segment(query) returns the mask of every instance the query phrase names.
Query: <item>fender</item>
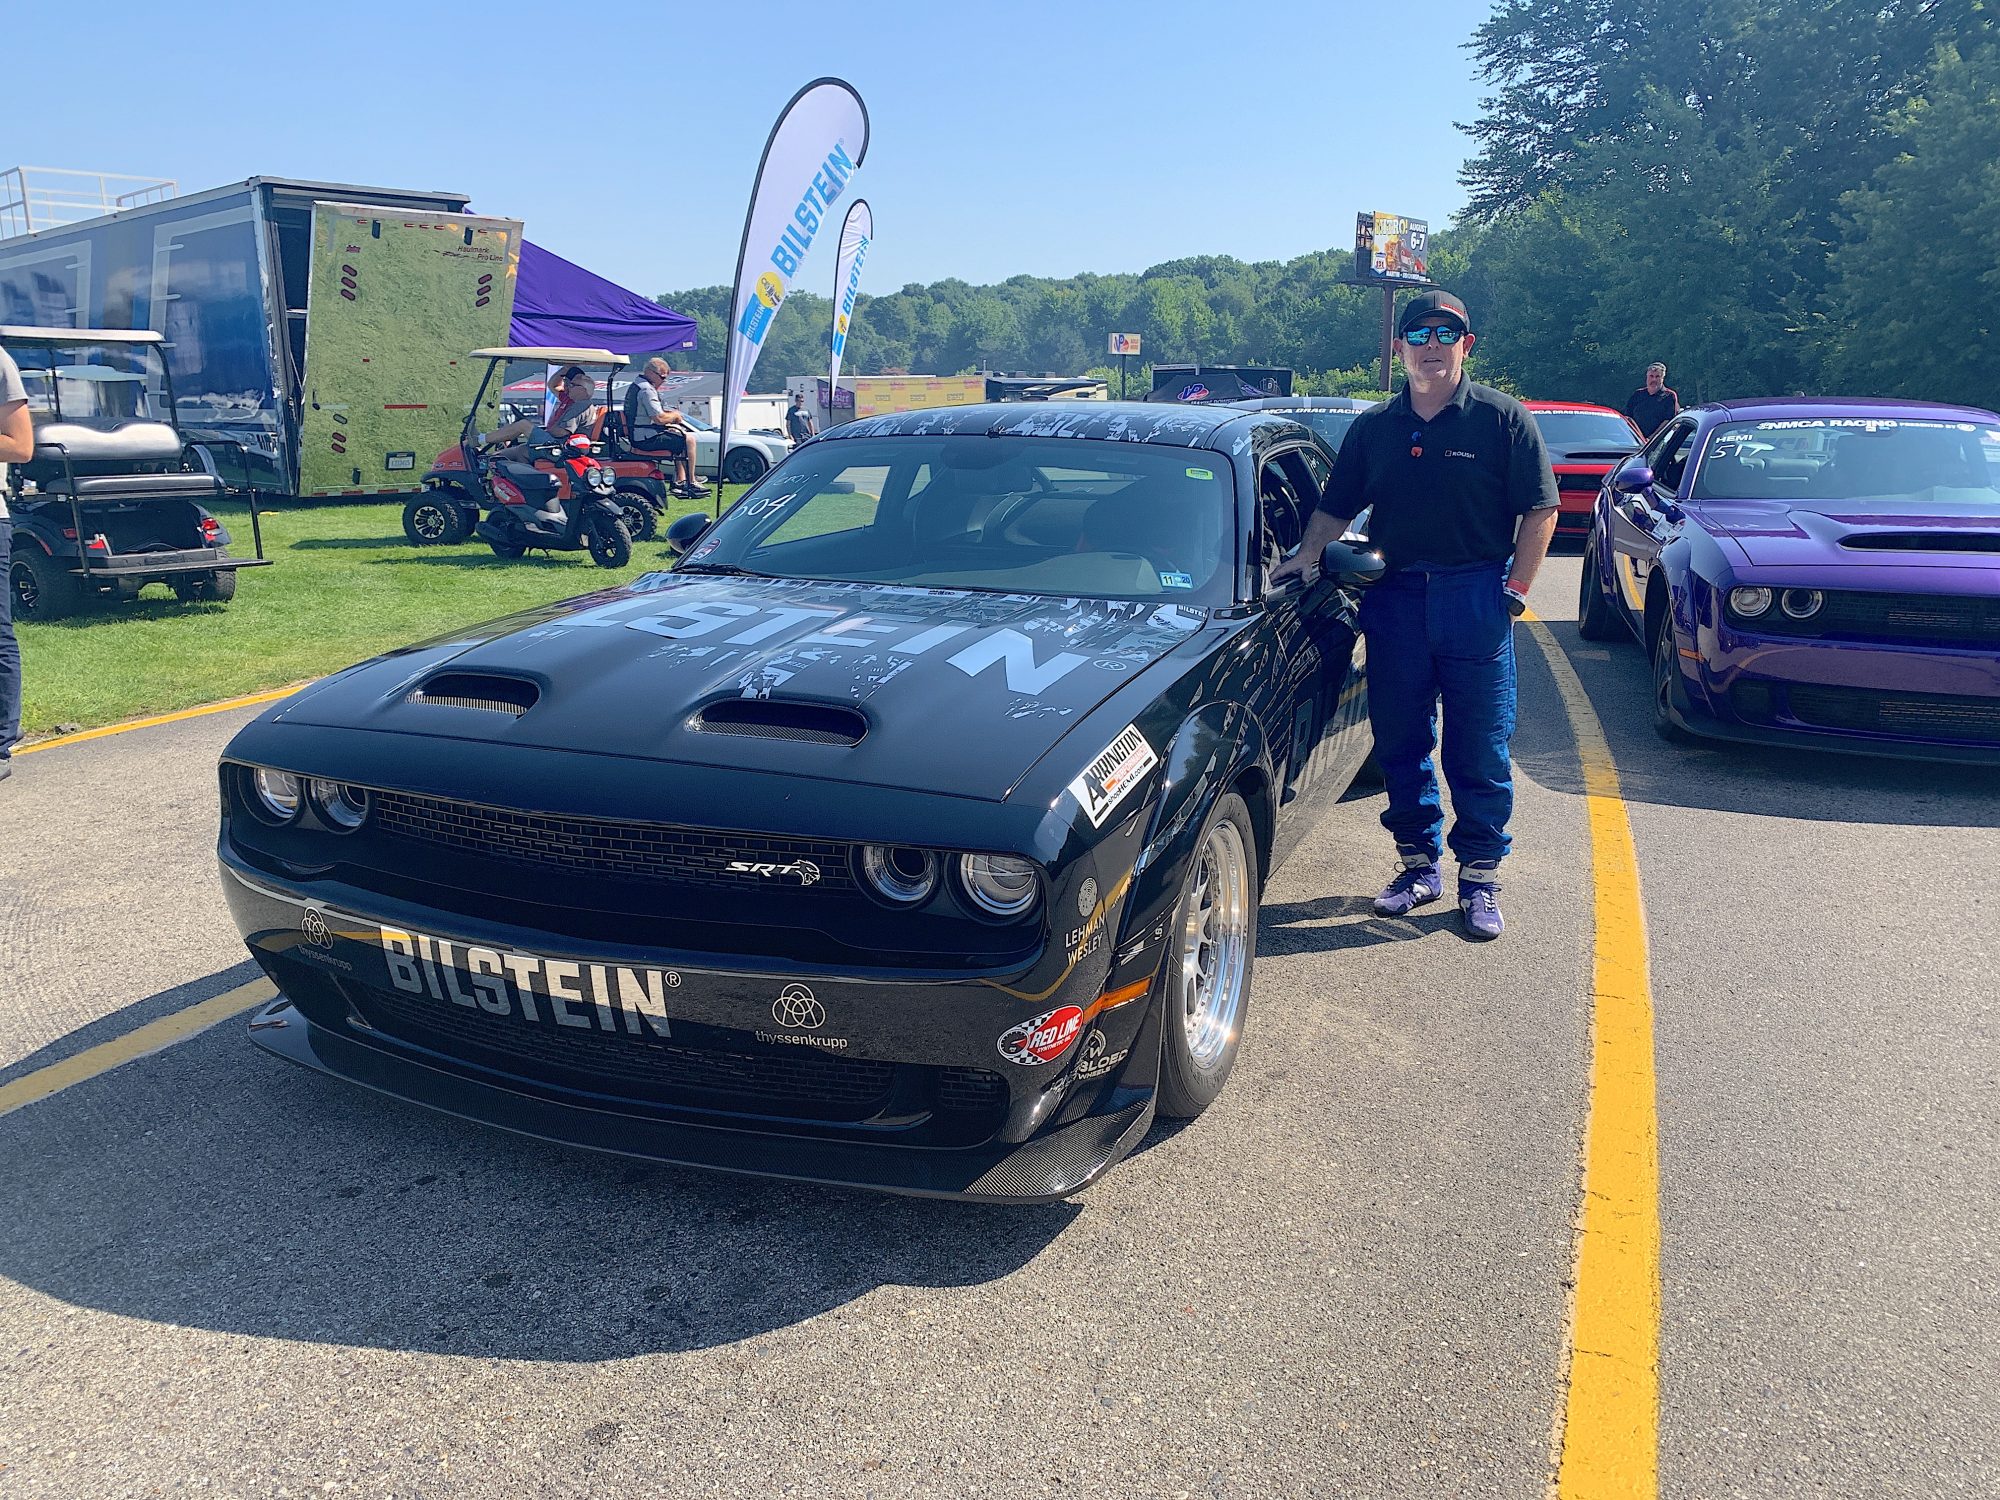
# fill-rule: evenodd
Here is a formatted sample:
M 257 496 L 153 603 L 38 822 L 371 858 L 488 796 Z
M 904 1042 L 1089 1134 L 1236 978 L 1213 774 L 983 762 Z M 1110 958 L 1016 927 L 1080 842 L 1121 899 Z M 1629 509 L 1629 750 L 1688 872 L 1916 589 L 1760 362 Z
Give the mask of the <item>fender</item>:
M 1188 716 L 1162 756 L 1163 778 L 1133 870 L 1132 887 L 1124 904 L 1109 982 L 1112 988 L 1142 980 L 1157 969 L 1175 904 L 1180 897 L 1180 875 L 1206 820 L 1219 798 L 1246 772 L 1253 772 L 1260 786 L 1248 796 L 1262 865 L 1267 855 L 1272 820 L 1268 789 L 1274 781 L 1269 747 L 1260 723 L 1238 702 L 1212 701 Z
M 31 540 L 48 556 L 54 558 L 59 552 L 65 555 L 78 555 L 78 545 L 62 536 L 59 528 L 53 526 L 40 516 L 14 509 L 8 520 L 13 532 L 13 548 L 18 551 L 23 537 Z
M 616 488 L 622 491 L 636 491 L 642 493 L 659 505 L 665 506 L 668 500 L 666 485 L 657 478 L 621 475 L 617 477 Z

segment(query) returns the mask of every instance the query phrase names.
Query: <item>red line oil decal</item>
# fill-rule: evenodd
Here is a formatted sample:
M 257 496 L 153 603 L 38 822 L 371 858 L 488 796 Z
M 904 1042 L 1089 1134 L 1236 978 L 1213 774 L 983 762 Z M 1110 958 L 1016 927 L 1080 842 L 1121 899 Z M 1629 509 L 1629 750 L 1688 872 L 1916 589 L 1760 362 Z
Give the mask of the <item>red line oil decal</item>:
M 1031 1067 L 1045 1065 L 1062 1056 L 1076 1040 L 1082 1028 L 1085 1014 L 1078 1006 L 1070 1005 L 1046 1013 L 1008 1029 L 998 1040 L 998 1050 L 1003 1058 L 1018 1065 Z

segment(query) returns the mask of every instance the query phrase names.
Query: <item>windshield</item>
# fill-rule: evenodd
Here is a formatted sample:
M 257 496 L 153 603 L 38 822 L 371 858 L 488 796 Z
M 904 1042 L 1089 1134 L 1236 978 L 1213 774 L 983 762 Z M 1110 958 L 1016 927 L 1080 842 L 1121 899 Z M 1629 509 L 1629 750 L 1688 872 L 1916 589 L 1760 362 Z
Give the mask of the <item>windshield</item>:
M 1618 457 L 1637 451 L 1642 441 L 1625 419 L 1610 412 L 1533 412 L 1533 417 L 1548 449 L 1553 453 L 1576 454 L 1588 452 L 1600 453 L 1608 457 Z
M 1205 451 L 1117 442 L 958 435 L 841 440 L 804 446 L 738 502 L 682 566 L 689 568 L 737 568 L 768 576 L 1212 605 L 1231 601 L 1236 560 L 1233 492 L 1226 458 Z
M 17 345 L 12 351 L 20 370 L 31 413 L 44 419 L 83 420 L 158 419 L 161 413 L 161 395 L 149 389 L 149 376 L 158 383 L 158 367 L 153 345 L 81 344 L 61 347 Z
M 1958 499 L 2000 507 L 2000 425 L 1956 421 L 1830 417 L 1721 424 L 1714 430 L 1691 492 L 1698 498 L 1743 498 L 1866 499 L 1872 502 L 1933 504 L 1939 499 Z

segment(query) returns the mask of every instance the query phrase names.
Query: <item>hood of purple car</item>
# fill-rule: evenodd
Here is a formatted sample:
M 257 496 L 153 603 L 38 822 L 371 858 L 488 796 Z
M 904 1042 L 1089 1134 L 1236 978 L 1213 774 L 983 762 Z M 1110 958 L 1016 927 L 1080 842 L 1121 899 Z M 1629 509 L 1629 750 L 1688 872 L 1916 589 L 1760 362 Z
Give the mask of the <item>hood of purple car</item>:
M 1688 517 L 1711 535 L 1734 544 L 1752 567 L 1790 568 L 1827 565 L 1932 567 L 1979 570 L 2000 578 L 2000 521 L 1989 492 L 1979 491 L 1977 499 L 1921 498 L 1817 500 L 1707 499 L 1690 503 Z

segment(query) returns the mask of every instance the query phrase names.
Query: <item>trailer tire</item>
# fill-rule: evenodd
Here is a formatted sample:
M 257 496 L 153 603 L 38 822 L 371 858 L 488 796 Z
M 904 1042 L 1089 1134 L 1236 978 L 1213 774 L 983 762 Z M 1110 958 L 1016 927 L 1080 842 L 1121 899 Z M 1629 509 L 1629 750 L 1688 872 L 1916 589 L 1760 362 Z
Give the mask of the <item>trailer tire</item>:
M 235 597 L 237 590 L 237 575 L 234 569 L 174 576 L 169 582 L 176 597 L 185 603 L 213 603 L 226 605 Z
M 22 550 L 17 535 L 8 582 L 11 592 L 12 614 L 16 620 L 44 621 L 69 617 L 82 611 L 86 598 L 81 582 L 53 558 L 39 552 Z

